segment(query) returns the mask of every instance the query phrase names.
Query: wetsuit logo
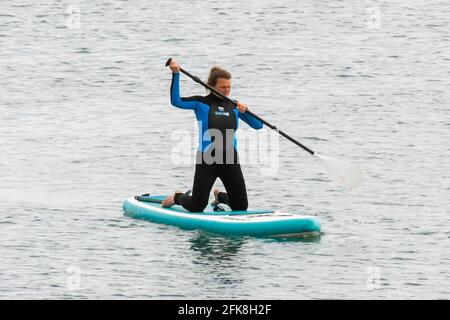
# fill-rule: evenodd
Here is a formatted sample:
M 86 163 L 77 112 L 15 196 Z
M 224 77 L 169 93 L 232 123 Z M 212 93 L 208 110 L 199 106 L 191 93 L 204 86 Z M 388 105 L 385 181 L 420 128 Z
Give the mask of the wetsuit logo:
M 229 112 L 225 112 L 225 109 L 223 107 L 219 106 L 216 108 L 219 109 L 215 111 L 215 114 L 219 116 L 228 116 L 230 115 Z

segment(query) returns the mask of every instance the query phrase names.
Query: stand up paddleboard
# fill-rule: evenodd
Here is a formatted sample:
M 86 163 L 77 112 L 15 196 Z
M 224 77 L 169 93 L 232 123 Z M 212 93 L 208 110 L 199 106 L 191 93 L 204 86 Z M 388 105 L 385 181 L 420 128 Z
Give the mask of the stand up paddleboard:
M 162 208 L 161 203 L 166 196 L 162 195 L 154 196 L 144 195 L 129 198 L 124 201 L 123 206 L 124 214 L 133 218 L 142 219 L 165 224 L 177 226 L 184 229 L 199 229 L 211 232 L 229 235 L 268 236 L 276 236 L 281 237 L 290 236 L 295 236 L 320 235 L 320 222 L 316 217 L 268 210 L 229 211 L 221 207 L 213 207 L 209 205 L 204 211 L 196 213 L 187 211 L 179 205 L 175 205 L 170 208 Z

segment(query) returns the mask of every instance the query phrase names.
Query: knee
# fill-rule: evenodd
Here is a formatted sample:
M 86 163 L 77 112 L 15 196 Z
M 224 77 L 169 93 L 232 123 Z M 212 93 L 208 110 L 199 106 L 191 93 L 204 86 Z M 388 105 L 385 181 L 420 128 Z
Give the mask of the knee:
M 207 202 L 202 202 L 200 203 L 194 203 L 188 210 L 191 212 L 203 212 L 203 211 L 206 207 L 207 206 Z
M 247 202 L 246 200 L 241 203 L 234 205 L 230 208 L 232 208 L 232 210 L 237 211 L 246 211 L 248 208 L 248 200 Z

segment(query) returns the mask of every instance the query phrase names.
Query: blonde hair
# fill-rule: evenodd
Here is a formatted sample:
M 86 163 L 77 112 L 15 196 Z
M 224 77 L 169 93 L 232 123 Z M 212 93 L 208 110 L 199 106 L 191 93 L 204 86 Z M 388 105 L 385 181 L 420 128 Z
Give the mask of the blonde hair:
M 223 78 L 228 80 L 232 78 L 232 77 L 231 73 L 222 68 L 217 65 L 215 65 L 211 68 L 208 79 L 207 84 L 213 87 L 217 84 L 217 80 L 220 78 Z

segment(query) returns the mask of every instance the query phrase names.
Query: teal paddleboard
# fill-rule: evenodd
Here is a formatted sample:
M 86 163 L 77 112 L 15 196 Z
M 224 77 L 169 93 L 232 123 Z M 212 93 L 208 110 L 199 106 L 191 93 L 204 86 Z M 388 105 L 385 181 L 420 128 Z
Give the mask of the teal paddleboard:
M 214 211 L 213 207 L 209 206 L 202 212 L 195 213 L 187 211 L 179 205 L 175 205 L 170 208 L 163 208 L 160 203 L 166 196 L 161 195 L 159 196 L 153 196 L 139 197 L 140 201 L 132 197 L 125 200 L 123 204 L 123 208 L 124 214 L 133 218 L 142 219 L 165 224 L 177 226 L 184 229 L 199 229 L 211 232 L 229 235 L 270 236 L 284 236 L 315 235 L 320 234 L 320 222 L 316 217 L 308 215 L 304 215 L 268 210 L 224 211 Z

